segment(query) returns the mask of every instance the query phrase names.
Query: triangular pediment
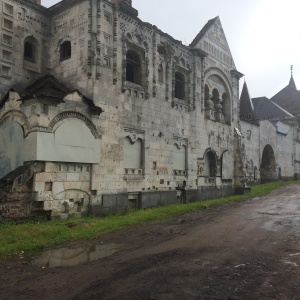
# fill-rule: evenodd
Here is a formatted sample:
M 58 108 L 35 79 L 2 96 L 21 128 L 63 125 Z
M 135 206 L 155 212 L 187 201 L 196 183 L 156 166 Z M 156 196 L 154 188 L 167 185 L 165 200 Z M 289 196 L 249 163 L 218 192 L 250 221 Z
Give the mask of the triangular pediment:
M 50 98 L 59 100 L 63 100 L 63 99 L 67 94 L 71 93 L 71 90 L 69 89 L 56 79 L 53 75 L 47 75 L 39 79 L 22 91 L 22 98 L 30 97 L 31 99 L 32 97 L 39 98 L 45 98 L 43 97 Z
M 210 54 L 210 55 L 215 61 L 227 66 L 228 69 L 232 70 L 236 69 L 231 53 L 226 37 L 224 33 L 222 25 L 219 17 L 209 20 L 196 37 L 190 45 L 190 47 L 198 49 Z
M 21 101 L 23 102 L 31 100 L 36 98 L 36 101 L 44 100 L 51 101 L 48 103 L 53 103 L 56 105 L 57 103 L 69 101 L 74 102 L 82 102 L 86 104 L 89 108 L 92 113 L 100 115 L 103 111 L 101 108 L 95 105 L 92 99 L 86 97 L 77 90 L 72 90 L 67 87 L 59 81 L 52 75 L 46 75 L 24 89 L 13 88 L 9 90 L 3 99 L 0 99 L 0 109 L 7 102 L 14 100 Z

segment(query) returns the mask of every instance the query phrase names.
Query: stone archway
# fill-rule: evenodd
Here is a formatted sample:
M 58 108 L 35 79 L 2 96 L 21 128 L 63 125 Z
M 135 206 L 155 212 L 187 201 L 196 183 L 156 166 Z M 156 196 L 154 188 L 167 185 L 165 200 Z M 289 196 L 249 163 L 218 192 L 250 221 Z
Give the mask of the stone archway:
M 276 165 L 276 161 L 274 152 L 273 148 L 269 145 L 266 145 L 263 151 L 261 162 L 261 168 L 260 172 L 261 176 L 261 183 L 269 182 L 274 181 L 277 179 Z

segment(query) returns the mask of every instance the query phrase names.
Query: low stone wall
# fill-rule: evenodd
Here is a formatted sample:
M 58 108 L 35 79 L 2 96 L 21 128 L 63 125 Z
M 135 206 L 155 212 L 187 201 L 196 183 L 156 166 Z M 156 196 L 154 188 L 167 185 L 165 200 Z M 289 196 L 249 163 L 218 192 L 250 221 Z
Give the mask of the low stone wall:
M 142 209 L 159 206 L 172 204 L 177 203 L 177 191 L 156 191 L 154 192 L 143 192 L 131 193 L 109 194 L 102 194 L 102 205 L 92 205 L 90 208 L 90 213 L 95 216 L 104 216 L 110 214 L 125 213 L 133 209 Z
M 154 192 L 147 192 L 141 193 L 140 198 L 139 208 L 146 208 L 158 206 L 168 205 L 177 203 L 177 191 L 158 191 Z
M 197 190 L 188 190 L 184 191 L 185 195 L 185 198 L 183 195 L 183 197 L 187 203 L 188 203 L 207 200 L 217 198 L 225 197 L 230 196 L 235 194 L 235 190 L 232 186 L 220 187 L 211 186 L 209 187 L 203 187 Z

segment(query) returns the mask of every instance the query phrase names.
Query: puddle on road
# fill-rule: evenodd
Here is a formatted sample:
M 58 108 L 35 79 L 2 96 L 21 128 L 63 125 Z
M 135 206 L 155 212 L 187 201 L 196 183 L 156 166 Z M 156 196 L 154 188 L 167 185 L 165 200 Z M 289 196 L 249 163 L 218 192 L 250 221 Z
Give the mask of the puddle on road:
M 49 268 L 60 267 L 73 266 L 97 260 L 106 257 L 110 256 L 116 252 L 121 249 L 121 244 L 110 243 L 109 244 L 91 245 L 86 246 L 82 247 L 70 248 L 62 248 L 49 250 L 42 253 L 38 257 L 34 258 L 33 263 L 38 266 L 43 267 L 51 267 Z

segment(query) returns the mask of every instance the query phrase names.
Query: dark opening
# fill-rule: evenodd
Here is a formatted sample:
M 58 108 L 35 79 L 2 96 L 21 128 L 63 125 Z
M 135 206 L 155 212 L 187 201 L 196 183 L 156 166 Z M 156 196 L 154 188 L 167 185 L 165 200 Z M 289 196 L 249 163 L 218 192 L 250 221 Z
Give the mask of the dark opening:
M 67 59 L 71 57 L 71 43 L 70 41 L 66 41 L 62 43 L 60 47 L 60 59 L 61 61 Z
M 25 42 L 24 47 L 24 59 L 32 61 L 35 61 L 35 47 L 32 43 L 28 42 Z
M 209 97 L 209 89 L 207 85 L 205 85 L 205 100 L 210 100 Z
M 205 155 L 207 155 L 209 164 L 209 168 L 208 173 L 209 173 L 209 177 L 215 177 L 216 175 L 216 160 L 214 154 L 211 152 L 209 152 Z
M 175 74 L 175 98 L 176 98 L 180 99 L 185 100 L 185 79 L 183 75 L 181 73 L 177 72 Z
M 141 68 L 140 59 L 138 55 L 138 54 L 133 51 L 129 50 L 127 53 L 126 58 L 126 80 L 133 83 L 137 84 L 141 84 Z

